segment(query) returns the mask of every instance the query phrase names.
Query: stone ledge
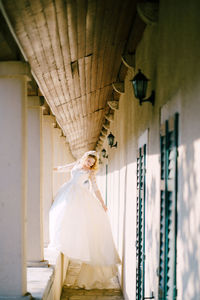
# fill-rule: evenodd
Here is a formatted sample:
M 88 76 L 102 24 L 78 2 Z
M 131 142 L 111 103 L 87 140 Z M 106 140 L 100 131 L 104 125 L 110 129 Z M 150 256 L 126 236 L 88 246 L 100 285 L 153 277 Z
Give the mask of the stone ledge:
M 14 297 L 10 296 L 0 296 L 0 300 L 31 300 L 32 298 L 30 294 L 28 292 L 26 295 L 22 296 L 15 296 L 17 297 L 13 296 Z
M 53 283 L 54 277 L 54 270 L 52 267 L 46 268 L 40 268 L 30 267 L 28 268 L 27 269 L 27 289 L 34 299 L 38 300 L 43 299 L 48 299 L 48 295 L 51 289 Z
M 33 299 L 38 300 L 46 300 L 59 299 L 61 291 L 62 283 L 62 279 L 63 279 L 61 275 L 63 271 L 63 267 L 62 263 L 61 254 L 60 252 L 54 249 L 50 249 L 46 248 L 44 250 L 45 260 L 49 260 L 49 267 L 27 267 L 27 291 L 32 295 Z

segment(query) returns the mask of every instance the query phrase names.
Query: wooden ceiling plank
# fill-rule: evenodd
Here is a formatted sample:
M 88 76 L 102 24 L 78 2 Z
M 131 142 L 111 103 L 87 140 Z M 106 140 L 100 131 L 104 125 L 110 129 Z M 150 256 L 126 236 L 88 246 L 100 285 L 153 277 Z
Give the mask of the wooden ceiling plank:
M 78 59 L 78 55 L 77 30 L 77 10 L 76 1 L 72 0 L 68 0 L 66 3 L 67 11 L 68 29 L 69 40 L 71 57 L 71 62 L 73 62 L 77 60 Z
M 85 55 L 87 56 L 93 53 L 93 45 L 94 35 L 95 23 L 96 9 L 96 5 L 97 1 L 92 0 L 88 0 L 87 3 L 86 21 L 86 53 Z
M 18 2 L 14 2 L 13 16 L 15 20 L 15 23 L 14 28 L 16 33 L 19 37 L 19 39 L 22 44 L 23 49 L 29 54 L 28 58 L 31 59 L 33 54 L 35 55 L 35 61 L 39 67 L 42 67 L 42 62 L 44 62 L 45 58 L 43 53 L 41 53 L 41 48 L 38 40 L 36 40 L 36 35 L 37 30 L 36 25 L 32 17 L 27 16 L 28 13 L 25 14 L 23 10 L 23 6 Z M 43 72 L 47 72 L 48 71 L 46 63 L 42 70 Z M 31 31 L 30 29 L 30 25 L 32 29 Z M 34 64 L 32 67 L 33 67 L 34 70 Z
M 86 101 L 87 103 L 86 97 L 84 94 L 82 97 L 83 113 L 83 115 L 84 117 L 87 113 L 87 108 Z
M 95 100 L 94 105 L 94 111 L 98 110 L 99 106 L 98 105 L 99 100 L 98 100 L 100 96 L 101 89 L 97 89 L 99 90 L 96 90 Z
M 48 61 L 47 64 L 47 66 L 50 62 L 50 68 L 49 67 L 50 76 L 44 76 L 47 78 L 48 82 L 47 81 L 47 86 L 52 86 L 52 82 L 53 80 L 54 89 L 52 89 L 51 97 L 52 101 L 50 101 L 50 105 L 51 107 L 51 102 L 54 103 L 57 98 L 58 103 L 55 104 L 57 104 L 61 103 L 64 101 L 59 101 L 63 95 L 64 94 L 60 94 L 60 87 L 59 89 L 60 84 L 57 80 L 57 76 L 54 76 L 55 71 L 54 73 L 52 70 L 53 74 L 53 76 L 50 71 L 54 66 L 55 68 L 54 64 L 53 67 L 50 61 Z M 44 16 L 40 14 L 41 15 L 36 17 L 40 20 L 39 21 L 42 23 L 42 29 L 45 22 L 44 20 Z M 60 109 L 59 114 L 63 120 L 64 118 L 64 114 L 63 112 L 62 114 Z M 45 46 L 43 43 L 42 47 L 47 46 L 47 40 L 49 39 L 45 39 Z M 45 54 L 45 56 L 49 57 L 48 54 L 47 50 Z M 38 9 L 38 6 L 37 5 L 36 10 Z M 37 22 L 36 27 L 38 26 L 38 23 Z M 39 28 L 41 28 L 41 26 L 39 24 Z M 45 30 L 44 28 L 44 33 L 46 34 Z M 43 48 L 43 51 L 45 51 L 45 48 Z M 40 29 L 40 33 L 41 32 L 43 31 Z M 51 52 L 51 57 L 52 55 L 52 50 Z M 38 10 L 41 11 L 41 8 Z M 50 50 L 50 46 L 49 44 L 49 48 Z M 39 18 L 40 16 L 41 18 L 41 19 Z
M 123 7 L 122 7 L 120 17 L 118 21 L 119 22 L 115 32 L 115 35 L 113 37 L 113 42 L 116 47 L 116 50 L 114 55 L 115 63 L 113 66 L 111 73 L 111 81 L 113 82 L 117 80 L 117 77 L 121 62 L 120 60 L 119 53 L 123 54 L 123 50 L 127 41 L 131 26 L 132 26 L 132 21 L 134 14 L 135 16 L 136 3 L 131 0 L 127 1 L 122 2 Z
M 76 17 L 77 25 L 76 23 L 77 37 L 77 60 L 71 63 L 72 65 L 73 63 L 76 67 L 74 71 L 72 67 L 73 82 L 74 80 L 75 95 L 77 99 L 79 97 L 76 102 L 77 102 L 77 107 L 79 114 L 79 115 L 83 114 L 83 109 L 82 105 L 78 105 L 81 103 L 81 83 L 79 67 L 79 62 L 78 58 L 83 57 L 85 54 L 85 42 L 86 14 L 86 0 L 77 0 L 76 3 L 77 19 Z
M 70 122 L 72 123 L 74 119 L 74 115 L 72 110 L 71 112 L 71 107 L 69 105 L 70 102 L 60 105 L 60 108 L 61 106 L 65 114 L 66 118 L 65 122 Z M 74 129 L 75 131 L 75 128 Z
M 74 85 L 75 93 L 75 98 L 80 98 L 81 96 L 80 81 L 79 74 L 78 65 L 78 61 L 75 61 L 75 62 L 71 64 L 72 70 L 73 81 Z
M 78 45 L 77 26 L 77 2 L 73 0 L 68 0 L 66 3 L 67 13 L 68 29 L 69 45 L 71 56 L 71 67 L 72 67 L 72 63 L 75 63 L 78 59 Z M 71 73 L 69 69 L 68 69 L 70 76 L 69 74 L 69 79 L 71 83 L 70 86 L 73 86 L 75 94 L 75 96 L 80 95 L 80 84 L 78 76 L 78 68 L 74 75 L 72 72 L 72 68 L 71 69 Z M 78 127 L 76 127 L 75 134 L 76 138 L 78 138 L 78 137 L 77 130 L 78 132 Z M 75 81 L 73 76 L 73 75 L 75 76 Z
M 72 74 L 71 63 L 72 59 L 71 58 L 72 53 L 71 52 L 68 28 L 69 30 L 68 18 L 68 14 L 69 8 L 65 2 L 61 0 L 57 0 L 56 2 L 55 0 L 55 4 L 57 15 L 58 28 L 60 39 L 61 49 L 63 60 L 66 78 L 66 85 L 67 83 L 70 99 L 76 98 L 75 97 L 75 92 Z M 72 121 L 74 117 L 73 111 L 70 108 L 71 118 Z M 69 109 L 64 106 L 64 111 L 67 116 L 68 114 L 68 110 Z M 71 130 L 75 132 L 77 130 L 77 126 Z
M 60 39 L 61 50 L 64 62 L 69 65 L 71 62 L 71 55 L 69 47 L 68 25 L 67 20 L 67 10 L 65 4 L 63 0 L 56 0 L 54 3 L 55 5 L 57 20 L 59 37 Z
M 79 67 L 80 86 L 81 93 L 82 97 L 82 107 L 83 115 L 86 114 L 87 110 L 86 102 L 85 100 L 86 88 L 85 71 L 85 60 L 84 58 L 80 58 L 78 61 Z
M 68 32 L 67 14 L 67 10 L 63 0 L 56 0 L 55 3 L 57 18 L 58 27 L 58 31 L 60 39 L 61 50 L 65 73 L 66 79 L 66 84 L 68 87 L 69 95 L 70 99 L 76 98 L 75 97 L 75 93 L 74 89 L 72 76 L 71 71 L 71 57 Z
M 111 92 L 112 88 L 111 86 L 108 86 L 104 88 L 104 94 L 102 98 L 100 99 L 99 104 L 100 107 L 105 107 L 109 98 L 108 96 L 110 95 L 110 90 Z
M 84 57 L 86 54 L 86 21 L 87 5 L 87 1 L 85 0 L 77 0 L 77 27 L 78 45 L 78 53 L 77 57 L 80 58 Z
M 94 59 L 93 43 L 94 39 L 95 20 L 96 8 L 96 1 L 90 0 L 88 0 L 86 20 L 86 52 L 85 63 L 89 62 L 88 63 L 88 66 L 87 64 L 85 69 L 86 87 L 86 92 L 88 93 L 92 91 L 92 75 L 93 77 L 92 70 L 92 63 Z M 89 106 L 88 113 L 92 108 L 92 104 L 94 103 L 91 103 L 90 108 Z M 93 94 L 90 98 L 90 101 L 94 100 L 93 99 Z
M 86 85 L 86 92 L 87 94 L 91 92 L 91 56 L 92 58 L 91 54 L 90 56 L 85 57 L 85 69 Z
M 37 72 L 38 78 L 42 72 L 41 69 L 42 63 L 46 60 L 42 52 L 38 56 L 39 47 L 37 39 L 36 41 L 37 34 L 35 34 L 36 30 L 36 25 L 32 18 L 31 21 L 31 30 L 28 30 L 30 25 L 30 19 L 27 15 L 28 12 L 24 13 L 23 8 L 22 6 L 19 6 L 19 2 L 12 3 L 16 6 L 15 7 L 14 11 L 16 15 L 15 18 L 15 22 L 16 26 L 15 29 L 21 43 L 25 51 L 29 54 L 28 57 L 30 64 L 34 71 L 38 69 L 39 71 Z M 40 79 L 39 81 L 42 87 L 43 85 L 43 91 L 46 95 L 49 94 L 49 98 L 48 100 L 51 107 L 52 105 L 52 110 L 55 114 L 57 112 L 59 118 L 59 114 L 55 106 L 54 101 L 52 101 L 52 95 L 47 92 L 48 91 L 49 81 L 47 81 L 43 77 L 41 81 Z M 32 48 L 29 46 L 32 45 Z
M 86 97 L 88 111 L 87 109 L 87 121 L 89 119 L 91 107 L 91 103 L 90 100 L 91 94 L 87 94 Z M 86 132 L 86 139 L 90 138 L 89 137 L 88 133 L 88 129 L 89 125 L 87 125 Z
M 95 106 L 96 98 L 96 91 L 92 92 L 91 91 L 90 103 L 91 101 L 90 110 L 91 108 L 90 112 L 92 113 L 96 110 Z
M 95 18 L 95 25 L 93 43 L 93 51 L 91 77 L 91 89 L 92 91 L 96 90 L 97 84 L 96 85 L 97 78 L 96 74 L 98 70 L 98 59 L 100 44 L 100 39 L 102 31 L 102 24 L 101 22 L 103 18 L 104 14 L 105 5 L 105 1 L 97 1 L 97 4 Z
M 111 0 L 113 1 L 106 1 L 106 5 L 104 15 L 103 17 L 102 32 L 100 39 L 100 45 L 104 45 L 99 48 L 99 49 L 98 72 L 96 73 L 97 79 L 97 88 L 99 88 L 103 87 L 102 82 L 103 84 L 102 77 L 105 55 L 105 49 L 109 48 L 108 47 L 109 35 L 110 28 L 112 27 L 113 13 L 113 6 L 115 10 L 115 8 L 117 5 L 118 4 L 114 2 L 116 1 Z M 108 54 L 107 52 L 106 55 Z
M 115 64 L 114 58 L 114 54 L 116 50 L 116 46 L 112 43 L 115 32 L 118 25 L 120 15 L 121 9 L 120 11 L 121 5 L 122 5 L 120 1 L 116 1 L 113 6 L 112 17 L 112 23 L 108 31 L 108 38 L 107 42 L 105 46 L 104 54 L 103 67 L 101 83 L 101 86 L 105 86 L 110 84 L 112 83 L 110 74 L 110 70 L 112 70 L 113 66 L 113 64 Z
M 48 68 L 49 73 L 50 71 L 52 84 L 53 84 L 58 98 L 60 98 L 61 94 L 63 97 L 63 93 L 61 88 L 60 83 L 55 72 L 55 71 L 57 67 L 53 52 L 51 40 L 50 33 L 48 26 L 48 22 L 47 20 L 48 18 L 45 13 L 45 7 L 42 6 L 42 4 L 40 8 L 38 1 L 30 1 L 30 12 L 33 16 L 34 22 L 36 23 L 36 27 L 38 32 L 38 40 L 40 44 L 40 50 L 43 52 Z M 43 0 L 45 5 L 46 1 Z M 52 20 L 52 23 L 56 21 Z M 54 75 L 51 74 L 52 71 Z
M 66 83 L 66 79 L 64 65 L 62 53 L 61 48 L 60 36 L 58 28 L 58 24 L 57 15 L 55 4 L 56 3 L 52 2 L 47 6 L 45 6 L 44 10 L 46 17 L 47 24 L 51 41 L 52 48 L 54 57 L 56 63 L 57 81 L 57 85 L 60 86 L 64 96 L 60 99 L 61 104 L 67 102 L 65 101 L 69 101 L 70 97 L 69 93 L 68 86 Z
M 100 48 L 98 63 L 98 70 L 96 73 L 96 80 L 97 88 L 102 88 L 104 85 L 104 68 L 112 62 L 111 57 L 109 60 L 109 53 L 110 41 L 112 37 L 110 39 L 110 35 L 109 33 L 114 26 L 112 23 L 115 16 L 113 13 L 113 9 L 115 12 L 117 5 L 116 1 L 108 1 L 107 3 L 106 1 L 106 6 L 104 16 L 103 31 L 101 35 L 100 44 L 105 46 L 101 47 Z M 104 90 L 101 90 L 102 96 L 100 93 L 100 97 L 98 97 L 97 101 L 97 105 L 100 109 L 102 100 L 100 104 L 100 99 L 105 96 L 102 95 L 104 95 Z
M 68 87 L 66 84 L 66 80 L 65 76 L 58 76 L 64 74 L 64 63 L 63 63 L 60 43 L 59 34 L 57 26 L 57 22 L 56 9 L 52 2 L 47 2 L 43 0 L 43 13 L 45 17 L 46 22 L 51 46 L 49 49 L 51 49 L 51 59 L 53 55 L 53 57 L 55 61 L 55 69 L 51 71 L 51 76 L 53 80 L 56 91 L 59 98 L 60 105 L 61 104 L 62 104 L 69 100 L 69 94 Z M 59 111 L 63 118 L 69 118 L 69 114 L 71 111 L 67 112 L 63 109 L 63 105 L 59 109 Z M 74 116 L 70 116 L 71 118 Z

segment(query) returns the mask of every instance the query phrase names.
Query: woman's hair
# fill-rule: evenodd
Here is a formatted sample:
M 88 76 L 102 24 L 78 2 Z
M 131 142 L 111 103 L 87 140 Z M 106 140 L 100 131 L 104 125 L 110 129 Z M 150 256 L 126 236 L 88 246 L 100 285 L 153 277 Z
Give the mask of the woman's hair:
M 94 151 L 88 151 L 89 153 L 86 152 L 80 160 L 80 163 L 83 164 L 84 164 L 85 160 L 89 157 L 93 158 L 95 161 L 93 165 L 92 165 L 90 169 L 94 171 L 97 171 L 99 166 L 98 158 L 98 154 L 94 153 L 95 154 L 89 152 L 96 152 Z
M 95 159 L 95 161 L 93 165 L 91 166 L 91 170 L 97 171 L 99 166 L 98 164 L 98 160 L 97 156 L 93 154 L 89 154 L 87 157 L 87 158 L 90 157 L 94 159 Z

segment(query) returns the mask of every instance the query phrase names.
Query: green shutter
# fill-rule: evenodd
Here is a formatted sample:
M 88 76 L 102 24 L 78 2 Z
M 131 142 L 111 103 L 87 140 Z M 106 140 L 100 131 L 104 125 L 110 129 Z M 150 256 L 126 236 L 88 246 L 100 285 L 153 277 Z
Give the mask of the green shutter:
M 145 271 L 144 273 L 145 267 L 145 192 L 146 184 L 145 180 L 146 166 L 146 145 L 145 145 L 139 149 L 137 160 L 137 188 L 136 211 L 136 300 L 140 300 L 144 298 L 144 287 Z
M 161 168 L 161 172 L 160 176 L 161 180 L 160 201 L 160 244 L 159 267 L 159 299 L 162 300 L 176 299 L 176 246 L 177 224 L 177 152 L 178 130 L 178 114 L 175 114 L 175 116 L 167 121 L 161 126 L 160 135 Z

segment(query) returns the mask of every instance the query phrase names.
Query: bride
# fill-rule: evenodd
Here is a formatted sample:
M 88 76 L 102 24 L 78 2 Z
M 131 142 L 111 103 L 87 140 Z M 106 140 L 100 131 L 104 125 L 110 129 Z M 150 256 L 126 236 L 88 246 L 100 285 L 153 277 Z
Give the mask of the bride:
M 76 287 L 91 288 L 106 288 L 109 281 L 116 275 L 117 271 L 116 265 L 121 263 L 120 259 L 113 240 L 110 223 L 106 212 L 107 210 L 96 182 L 95 173 L 98 168 L 98 155 L 96 151 L 87 151 L 79 161 L 64 166 L 60 166 L 53 169 L 56 171 L 66 172 L 71 171 L 71 179 L 62 186 L 58 192 L 52 205 L 49 216 L 50 228 L 50 246 L 59 250 L 71 260 L 77 261 L 82 263 L 81 269 L 75 283 Z M 87 186 L 89 181 L 91 189 Z

